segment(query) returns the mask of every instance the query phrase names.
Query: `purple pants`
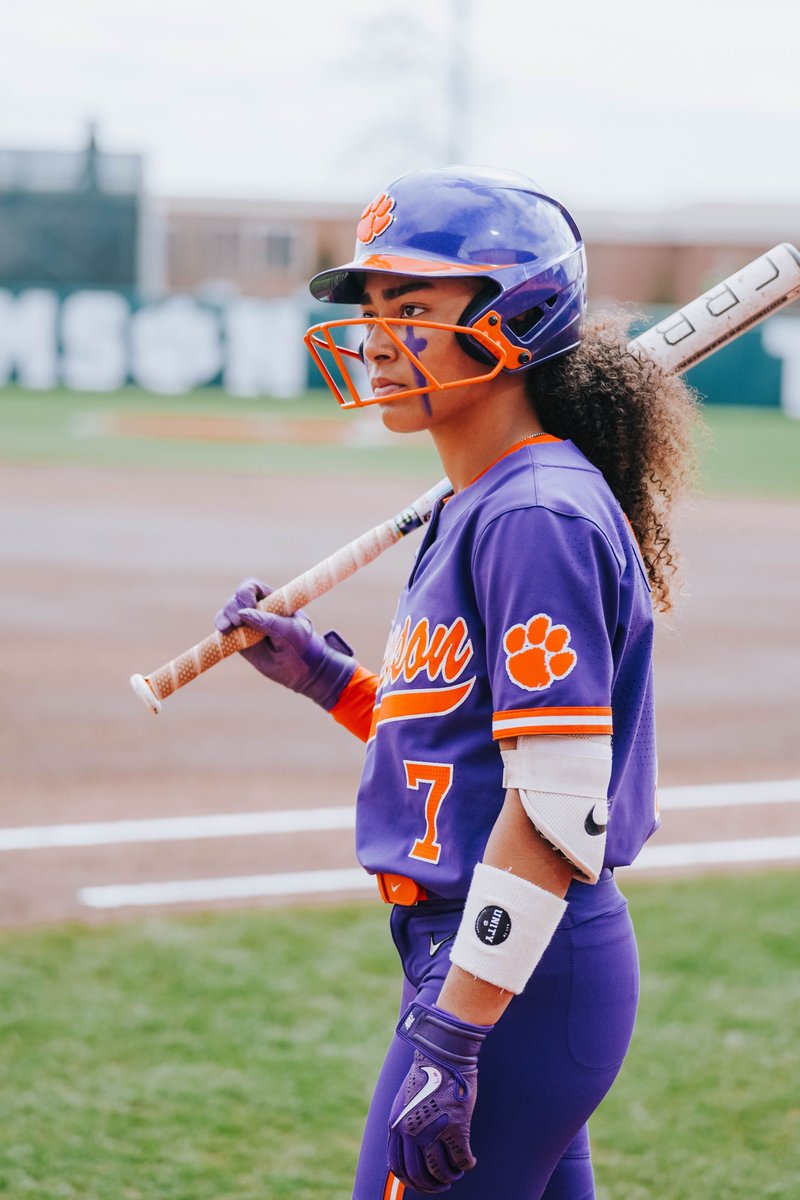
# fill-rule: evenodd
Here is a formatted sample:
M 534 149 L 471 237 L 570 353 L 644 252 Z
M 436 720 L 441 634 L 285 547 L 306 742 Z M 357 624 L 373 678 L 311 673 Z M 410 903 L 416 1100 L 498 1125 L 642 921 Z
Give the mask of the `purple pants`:
M 570 906 L 524 992 L 514 999 L 483 1045 L 479 1062 L 478 1093 L 470 1141 L 478 1165 L 446 1194 L 454 1200 L 593 1200 L 595 1194 L 586 1121 L 612 1085 L 628 1048 L 633 1029 L 638 996 L 638 957 L 626 902 L 611 873 L 605 870 L 596 886 L 572 883 L 567 896 Z M 434 900 L 408 908 L 394 907 L 390 926 L 404 969 L 401 1011 L 414 999 L 435 1003 L 449 966 L 449 948 L 464 906 L 454 901 Z M 354 1200 L 418 1200 L 424 1194 L 387 1181 L 386 1151 L 388 1115 L 395 1096 L 409 1068 L 412 1050 L 396 1036 L 389 1047 L 368 1115 L 353 1193 Z

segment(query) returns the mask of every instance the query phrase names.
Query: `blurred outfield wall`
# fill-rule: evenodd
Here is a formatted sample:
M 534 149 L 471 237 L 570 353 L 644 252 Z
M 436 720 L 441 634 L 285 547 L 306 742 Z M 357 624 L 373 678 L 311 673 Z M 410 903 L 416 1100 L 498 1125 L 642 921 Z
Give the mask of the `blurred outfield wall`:
M 319 310 L 304 292 L 290 299 L 268 300 L 235 295 L 216 301 L 184 295 L 148 302 L 131 293 L 108 290 L 59 291 L 31 287 L 17 292 L 0 288 L 0 386 L 11 381 L 29 389 L 50 389 L 61 386 L 80 391 L 115 391 L 130 383 L 159 394 L 184 394 L 208 385 L 222 386 L 233 395 L 290 397 L 322 384 L 303 343 L 303 333 L 312 322 L 349 314 L 331 305 Z M 688 378 L 711 403 L 778 407 L 800 420 L 800 314 L 777 315 L 689 372 Z M 668 308 L 650 312 L 653 322 L 668 314 Z

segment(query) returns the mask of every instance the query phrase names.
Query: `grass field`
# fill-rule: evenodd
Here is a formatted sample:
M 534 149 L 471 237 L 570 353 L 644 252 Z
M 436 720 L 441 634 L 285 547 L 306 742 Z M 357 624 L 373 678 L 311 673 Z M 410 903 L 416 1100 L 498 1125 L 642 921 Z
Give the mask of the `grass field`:
M 706 406 L 704 414 L 711 435 L 703 457 L 703 484 L 710 493 L 762 496 L 800 497 L 800 421 L 788 418 L 779 409 L 717 406 Z
M 212 388 L 184 397 L 158 396 L 132 389 L 110 394 L 23 391 L 17 388 L 0 389 L 0 461 L 46 465 L 53 464 L 160 470 L 327 475 L 358 473 L 364 475 L 407 474 L 435 480 L 442 472 L 433 448 L 418 441 L 352 444 L 318 443 L 284 440 L 216 441 L 198 437 L 147 437 L 113 434 L 103 428 L 116 417 L 170 414 L 183 419 L 226 416 L 278 423 L 313 420 L 343 425 L 343 433 L 365 418 L 364 414 L 341 412 L 332 397 L 316 392 L 289 401 L 264 398 L 249 400 L 231 396 Z
M 45 1200 L 347 1200 L 368 1093 L 396 1012 L 397 969 L 381 905 L 174 917 L 92 929 L 66 926 L 3 933 L 0 939 L 0 1021 L 2 1032 L 0 1195 Z M 800 1194 L 800 1105 L 797 1090 L 800 993 L 796 957 L 796 872 L 627 885 L 642 952 L 643 992 L 634 1045 L 615 1089 L 592 1122 L 600 1200 L 789 1200 Z
M 0 461 L 16 463 L 67 464 L 119 468 L 281 473 L 390 475 L 435 479 L 442 472 L 434 451 L 426 442 L 398 437 L 386 443 L 322 444 L 294 441 L 213 441 L 198 437 L 147 437 L 113 434 L 107 426 L 116 416 L 157 414 L 242 417 L 275 422 L 318 420 L 343 424 L 348 432 L 374 419 L 374 414 L 342 413 L 325 393 L 310 393 L 293 401 L 233 398 L 213 388 L 185 397 L 157 396 L 132 389 L 109 395 L 30 391 L 8 388 L 0 390 Z M 791 420 L 776 409 L 708 406 L 705 412 L 711 435 L 703 455 L 703 486 L 708 492 L 784 497 L 800 495 L 800 422 Z
M 0 1196 L 26 1200 L 347 1200 L 370 1087 L 396 1014 L 397 968 L 382 906 L 362 904 L 336 908 L 226 913 L 152 919 L 95 928 L 68 925 L 0 932 L 0 1122 Z M 620 1080 L 592 1124 L 600 1200 L 792 1200 L 800 1194 L 800 1102 L 797 1089 L 800 986 L 797 969 L 796 871 L 628 885 L 641 946 L 644 988 L 636 1038 Z M 429 483 L 442 473 L 433 451 L 410 441 L 387 446 L 223 441 L 113 436 L 103 424 L 109 413 L 237 414 L 280 421 L 312 419 L 358 423 L 365 414 L 340 414 L 325 396 L 288 401 L 243 401 L 212 392 L 174 400 L 131 391 L 112 396 L 33 393 L 0 389 L 0 462 L 180 470 L 414 476 Z M 704 458 L 705 488 L 711 493 L 800 497 L 800 426 L 773 410 L 718 408 L 707 412 L 712 437 Z

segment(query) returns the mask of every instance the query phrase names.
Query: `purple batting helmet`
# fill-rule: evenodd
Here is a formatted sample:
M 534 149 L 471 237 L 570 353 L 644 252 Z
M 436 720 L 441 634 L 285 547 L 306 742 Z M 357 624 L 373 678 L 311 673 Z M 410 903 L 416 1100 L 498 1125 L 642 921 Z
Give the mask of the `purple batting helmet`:
M 396 180 L 363 211 L 358 227 L 353 261 L 317 274 L 309 284 L 313 296 L 326 302 L 359 303 L 363 271 L 396 276 L 456 277 L 471 276 L 487 281 L 459 320 L 459 326 L 474 327 L 490 312 L 499 316 L 501 337 L 507 352 L 505 370 L 521 371 L 574 349 L 579 343 L 586 302 L 586 259 L 580 232 L 566 209 L 529 179 L 515 173 L 460 166 L 451 166 L 414 171 Z M 458 335 L 465 349 L 481 362 L 493 361 L 482 340 L 470 337 L 465 332 Z

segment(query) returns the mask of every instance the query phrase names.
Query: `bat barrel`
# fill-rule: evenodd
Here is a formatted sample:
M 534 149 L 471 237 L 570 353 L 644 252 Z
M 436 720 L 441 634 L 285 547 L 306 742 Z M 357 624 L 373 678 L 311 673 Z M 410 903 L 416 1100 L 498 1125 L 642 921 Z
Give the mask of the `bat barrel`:
M 782 242 L 722 282 L 661 321 L 631 342 L 628 348 L 653 360 L 667 373 L 681 373 L 710 355 L 717 349 L 783 306 L 800 296 L 800 252 L 791 244 Z

